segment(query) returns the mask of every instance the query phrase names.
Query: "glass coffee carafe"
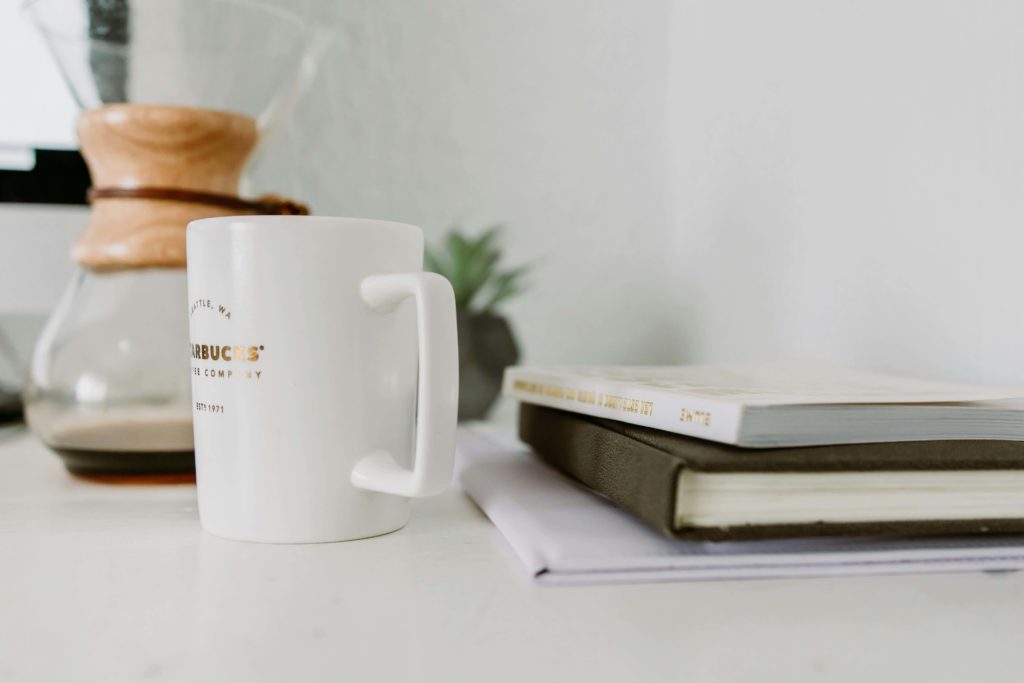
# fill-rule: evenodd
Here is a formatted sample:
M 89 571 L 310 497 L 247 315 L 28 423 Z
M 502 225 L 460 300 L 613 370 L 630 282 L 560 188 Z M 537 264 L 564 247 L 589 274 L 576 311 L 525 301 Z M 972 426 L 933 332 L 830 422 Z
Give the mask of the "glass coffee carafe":
M 44 37 L 82 111 L 77 127 L 80 145 L 92 177 L 90 222 L 71 252 L 79 268 L 37 342 L 24 399 L 29 427 L 62 458 L 71 473 L 89 476 L 185 476 L 194 471 L 190 393 L 188 319 L 185 267 L 185 231 L 188 221 L 209 216 L 303 212 L 305 207 L 270 195 L 251 201 L 238 197 L 245 174 L 259 148 L 283 121 L 314 73 L 326 39 L 288 11 L 239 0 L 34 0 L 25 8 Z

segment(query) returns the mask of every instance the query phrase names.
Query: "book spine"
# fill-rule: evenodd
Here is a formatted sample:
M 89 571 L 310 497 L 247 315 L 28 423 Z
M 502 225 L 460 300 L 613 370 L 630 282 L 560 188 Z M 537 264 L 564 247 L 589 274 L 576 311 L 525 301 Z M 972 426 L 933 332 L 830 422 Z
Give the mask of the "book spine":
M 556 469 L 607 498 L 618 507 L 634 515 L 667 536 L 673 536 L 678 477 L 683 464 L 680 459 L 593 422 L 588 418 L 524 403 L 519 408 L 519 437 L 543 460 Z
M 741 405 L 638 386 L 623 382 L 593 378 L 565 378 L 513 367 L 506 369 L 503 380 L 503 395 L 522 402 L 549 407 L 585 415 L 613 420 L 728 444 L 741 445 L 740 434 L 743 410 Z

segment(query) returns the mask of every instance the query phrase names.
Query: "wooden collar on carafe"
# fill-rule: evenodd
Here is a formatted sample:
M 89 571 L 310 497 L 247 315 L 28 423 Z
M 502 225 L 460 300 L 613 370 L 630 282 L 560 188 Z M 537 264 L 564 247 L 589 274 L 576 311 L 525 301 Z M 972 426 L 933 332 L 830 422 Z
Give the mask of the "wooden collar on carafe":
M 79 265 L 94 271 L 115 271 L 148 268 L 182 268 L 186 267 L 185 230 L 188 222 L 202 218 L 230 215 L 309 215 L 307 205 L 268 193 L 252 200 L 232 195 L 178 188 L 141 186 L 137 187 L 98 187 L 89 189 L 87 197 L 93 208 L 89 226 L 72 248 L 72 256 Z

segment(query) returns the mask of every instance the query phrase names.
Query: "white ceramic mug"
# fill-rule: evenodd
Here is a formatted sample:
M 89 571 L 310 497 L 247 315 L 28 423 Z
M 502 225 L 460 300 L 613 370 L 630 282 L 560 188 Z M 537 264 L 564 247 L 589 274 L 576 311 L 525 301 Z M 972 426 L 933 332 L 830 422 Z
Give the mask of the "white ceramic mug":
M 449 282 L 436 274 L 422 272 L 423 234 L 416 226 L 363 219 L 297 216 L 245 216 L 201 219 L 188 224 L 187 245 L 194 428 L 200 523 L 217 536 L 249 541 L 295 543 L 350 540 L 384 534 L 401 528 L 408 520 L 408 499 L 440 493 L 451 480 L 457 411 L 458 369 L 454 298 Z

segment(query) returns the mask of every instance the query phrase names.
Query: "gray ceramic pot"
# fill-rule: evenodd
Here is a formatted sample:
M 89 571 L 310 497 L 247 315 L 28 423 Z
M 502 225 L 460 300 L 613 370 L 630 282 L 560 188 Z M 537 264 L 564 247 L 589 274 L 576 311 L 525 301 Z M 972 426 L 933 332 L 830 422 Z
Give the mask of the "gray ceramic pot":
M 463 421 L 482 419 L 486 417 L 498 397 L 501 387 L 502 373 L 507 366 L 515 364 L 519 357 L 519 350 L 510 326 L 505 318 L 491 313 L 459 312 L 457 316 L 458 328 L 460 385 L 458 420 Z

